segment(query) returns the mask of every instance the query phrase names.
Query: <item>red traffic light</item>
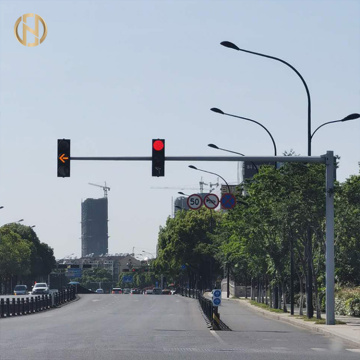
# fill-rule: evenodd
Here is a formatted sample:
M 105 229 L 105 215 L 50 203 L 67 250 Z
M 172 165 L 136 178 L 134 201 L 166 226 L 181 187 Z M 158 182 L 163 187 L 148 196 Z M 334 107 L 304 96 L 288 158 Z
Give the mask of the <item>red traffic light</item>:
M 153 139 L 152 142 L 152 176 L 161 177 L 159 176 L 164 176 L 165 158 L 165 139 Z
M 160 151 L 164 149 L 164 142 L 161 140 L 155 140 L 153 143 L 153 149 L 157 151 Z

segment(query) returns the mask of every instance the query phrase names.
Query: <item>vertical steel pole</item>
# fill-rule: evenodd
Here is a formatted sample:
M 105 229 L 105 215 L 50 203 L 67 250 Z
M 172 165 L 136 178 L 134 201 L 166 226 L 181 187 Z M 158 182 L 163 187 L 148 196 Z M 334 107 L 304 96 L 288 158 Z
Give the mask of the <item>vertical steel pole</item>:
M 230 294 L 230 265 L 228 261 L 227 266 L 227 298 L 229 298 Z
M 290 275 L 290 297 L 291 311 L 291 315 L 294 315 L 294 255 L 293 242 L 293 238 L 291 234 L 290 243 Z
M 333 151 L 327 151 L 326 156 L 326 325 L 335 325 L 335 313 L 334 278 L 334 180 L 335 168 Z

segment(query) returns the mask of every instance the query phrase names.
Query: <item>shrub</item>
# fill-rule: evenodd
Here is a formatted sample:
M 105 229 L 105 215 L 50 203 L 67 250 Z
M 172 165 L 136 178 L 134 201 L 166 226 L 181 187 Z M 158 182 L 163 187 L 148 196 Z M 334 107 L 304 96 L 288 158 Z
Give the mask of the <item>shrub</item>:
M 360 287 L 355 288 L 345 288 L 337 290 L 335 298 L 335 310 L 336 314 L 341 315 L 355 316 L 360 317 Z

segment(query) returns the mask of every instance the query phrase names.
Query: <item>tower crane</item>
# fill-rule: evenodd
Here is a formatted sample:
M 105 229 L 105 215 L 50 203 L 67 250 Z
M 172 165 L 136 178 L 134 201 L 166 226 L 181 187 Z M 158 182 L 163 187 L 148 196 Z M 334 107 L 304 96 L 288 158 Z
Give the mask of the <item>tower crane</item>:
M 218 178 L 216 183 L 212 183 L 210 182 L 209 184 L 204 182 L 202 177 L 201 176 L 201 180 L 199 183 L 199 188 L 196 187 L 186 186 L 159 187 L 151 187 L 151 189 L 169 189 L 188 190 L 198 190 L 200 187 L 200 193 L 203 193 L 204 189 L 204 185 L 209 185 L 209 192 L 212 192 L 215 188 L 219 186 L 219 180 Z
M 107 198 L 107 192 L 110 191 L 110 187 L 108 187 L 107 188 L 106 183 L 105 181 L 105 186 L 100 185 L 92 183 L 87 183 L 90 185 L 97 186 L 103 188 L 104 193 L 104 197 Z

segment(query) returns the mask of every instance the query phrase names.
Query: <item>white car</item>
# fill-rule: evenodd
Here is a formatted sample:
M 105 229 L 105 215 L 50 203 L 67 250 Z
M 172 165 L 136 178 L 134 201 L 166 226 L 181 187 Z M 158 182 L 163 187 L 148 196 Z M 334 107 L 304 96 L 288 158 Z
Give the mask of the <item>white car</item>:
M 37 283 L 33 286 L 31 294 L 34 295 L 45 294 L 49 294 L 49 288 L 47 284 L 45 283 Z

